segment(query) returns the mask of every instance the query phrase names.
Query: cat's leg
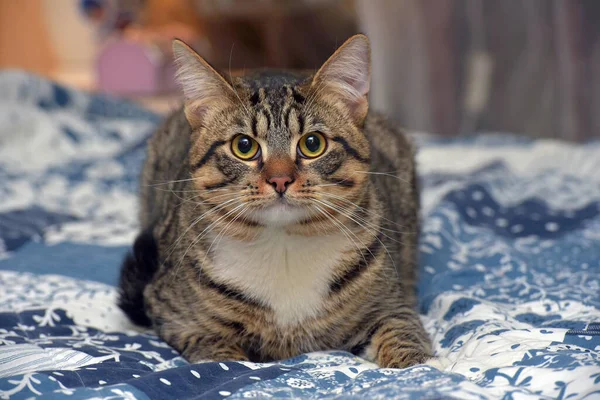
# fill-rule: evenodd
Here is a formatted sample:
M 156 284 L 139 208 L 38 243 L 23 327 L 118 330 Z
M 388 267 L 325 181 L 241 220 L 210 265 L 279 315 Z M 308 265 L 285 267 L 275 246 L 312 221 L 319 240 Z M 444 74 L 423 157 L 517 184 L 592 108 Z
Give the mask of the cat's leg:
M 182 281 L 177 285 L 170 284 L 173 280 L 167 275 L 158 278 L 145 289 L 145 298 L 148 314 L 155 330 L 161 338 L 177 351 L 187 360 L 191 362 L 210 361 L 248 361 L 248 356 L 236 339 L 238 335 L 234 327 L 236 323 L 226 323 L 203 307 L 202 301 Z
M 416 312 L 401 315 L 391 315 L 380 320 L 371 330 L 370 342 L 365 349 L 365 356 L 369 359 L 377 363 L 380 367 L 387 368 L 403 368 L 417 364 L 424 363 L 432 357 L 429 339 L 419 319 L 418 314 Z
M 189 336 L 183 335 L 179 338 L 179 342 L 183 340 L 183 345 L 179 351 L 185 359 L 192 363 L 204 361 L 249 361 L 248 357 L 246 353 L 240 346 L 233 342 L 225 340 L 222 338 L 191 333 Z
M 187 360 L 192 363 L 204 361 L 248 361 L 248 355 L 236 341 L 226 338 L 215 333 L 206 331 L 198 326 L 182 326 L 179 324 L 164 324 L 159 327 L 155 327 L 163 339 L 174 348 Z

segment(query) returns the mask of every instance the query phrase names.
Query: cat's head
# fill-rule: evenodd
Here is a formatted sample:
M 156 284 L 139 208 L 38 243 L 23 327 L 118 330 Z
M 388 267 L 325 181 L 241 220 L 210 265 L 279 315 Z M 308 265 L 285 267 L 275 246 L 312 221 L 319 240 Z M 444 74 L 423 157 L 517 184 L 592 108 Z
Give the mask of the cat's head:
M 356 35 L 344 43 L 314 75 L 264 71 L 237 78 L 221 75 L 184 43 L 175 40 L 173 47 L 178 68 L 177 79 L 184 92 L 186 116 L 192 128 L 191 148 L 189 156 L 191 179 L 202 200 L 221 209 L 220 215 L 228 215 L 227 219 L 240 218 L 258 225 L 310 225 L 311 221 L 325 223 L 344 216 L 364 194 L 369 166 L 370 149 L 363 128 L 368 108 L 367 98 L 370 79 L 370 48 L 366 35 Z

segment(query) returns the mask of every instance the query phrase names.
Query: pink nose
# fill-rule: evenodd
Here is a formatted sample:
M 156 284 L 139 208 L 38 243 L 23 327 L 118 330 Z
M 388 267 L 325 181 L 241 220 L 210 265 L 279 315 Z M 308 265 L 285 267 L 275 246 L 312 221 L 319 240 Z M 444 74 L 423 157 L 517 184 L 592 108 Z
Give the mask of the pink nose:
M 286 191 L 288 186 L 293 182 L 292 178 L 288 176 L 275 176 L 277 177 L 272 177 L 267 180 L 268 183 L 272 185 L 276 192 L 280 194 L 282 194 Z

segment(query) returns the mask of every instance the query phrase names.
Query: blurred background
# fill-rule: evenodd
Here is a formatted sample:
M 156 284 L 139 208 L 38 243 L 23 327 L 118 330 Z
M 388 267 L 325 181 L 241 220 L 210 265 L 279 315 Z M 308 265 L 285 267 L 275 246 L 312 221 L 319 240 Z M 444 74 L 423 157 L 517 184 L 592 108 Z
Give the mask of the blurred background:
M 317 69 L 346 38 L 357 32 L 367 33 L 372 41 L 373 78 L 371 94 L 371 106 L 382 111 L 408 129 L 453 136 L 478 132 L 509 132 L 535 137 L 549 137 L 580 141 L 600 136 L 600 48 L 600 0 L 0 0 L 0 68 L 16 68 L 34 72 L 74 87 L 129 98 L 159 112 L 166 112 L 180 104 L 172 79 L 170 44 L 171 37 L 183 38 L 218 69 L 235 74 L 260 66 L 306 69 Z

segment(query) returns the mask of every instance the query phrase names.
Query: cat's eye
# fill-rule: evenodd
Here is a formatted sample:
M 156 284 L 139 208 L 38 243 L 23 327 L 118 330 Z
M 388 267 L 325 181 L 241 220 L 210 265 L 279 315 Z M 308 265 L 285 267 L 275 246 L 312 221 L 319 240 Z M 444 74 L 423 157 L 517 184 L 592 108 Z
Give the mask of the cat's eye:
M 257 141 L 246 135 L 239 135 L 234 138 L 232 142 L 231 149 L 234 155 L 239 158 L 246 161 L 254 159 L 259 153 L 260 147 Z
M 323 154 L 326 150 L 327 144 L 325 137 L 320 133 L 316 132 L 312 132 L 305 135 L 301 138 L 298 144 L 298 151 L 300 155 L 306 158 L 315 158 Z

